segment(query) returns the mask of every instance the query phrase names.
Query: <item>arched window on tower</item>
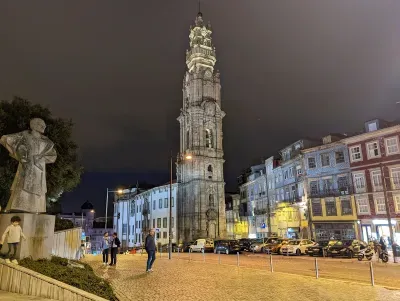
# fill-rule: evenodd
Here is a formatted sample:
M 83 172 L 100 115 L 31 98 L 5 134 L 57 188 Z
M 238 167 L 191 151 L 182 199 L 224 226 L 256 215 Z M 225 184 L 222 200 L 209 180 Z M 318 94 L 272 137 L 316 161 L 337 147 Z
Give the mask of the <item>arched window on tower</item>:
M 206 143 L 205 143 L 207 148 L 211 148 L 213 147 L 212 144 L 213 144 L 212 137 L 213 139 L 212 135 L 212 131 L 210 129 L 206 129 L 205 132 L 205 137 Z
M 190 149 L 190 142 L 189 144 L 190 138 L 190 134 L 188 129 L 186 132 L 186 149 Z
M 214 196 L 215 195 L 211 194 L 209 196 L 209 205 L 210 207 L 214 207 L 215 206 L 214 201 Z
M 208 165 L 207 169 L 208 179 L 212 179 L 213 175 L 213 169 L 212 165 Z

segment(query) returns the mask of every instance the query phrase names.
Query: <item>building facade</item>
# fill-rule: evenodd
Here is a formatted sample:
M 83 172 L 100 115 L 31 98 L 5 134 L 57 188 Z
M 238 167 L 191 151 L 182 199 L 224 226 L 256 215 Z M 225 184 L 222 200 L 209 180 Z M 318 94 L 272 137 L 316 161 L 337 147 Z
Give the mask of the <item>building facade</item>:
M 343 138 L 343 135 L 336 134 L 327 136 L 323 138 L 323 144 L 319 146 L 303 150 L 302 151 L 304 158 L 305 178 L 306 176 L 305 188 L 307 192 L 308 212 L 311 235 L 317 242 L 328 241 L 331 239 L 346 240 L 356 239 L 358 237 L 357 220 L 357 212 L 352 194 L 352 184 L 350 172 L 350 162 L 346 145 L 339 141 Z
M 248 234 L 247 223 L 242 222 L 239 212 L 240 204 L 240 195 L 233 193 L 225 193 L 226 201 L 226 207 L 227 233 L 226 238 L 233 239 L 239 239 L 243 237 L 247 237 Z
M 177 177 L 179 184 L 178 200 L 179 222 L 179 241 L 191 241 L 197 238 L 216 238 L 225 236 L 226 228 L 223 164 L 224 164 L 222 120 L 225 115 L 221 108 L 221 89 L 219 72 L 214 70 L 216 60 L 215 49 L 213 45 L 211 36 L 212 32 L 211 25 L 205 25 L 200 11 L 195 19 L 195 23 L 190 29 L 190 48 L 186 54 L 186 62 L 187 70 L 183 80 L 183 100 L 181 113 L 178 119 L 180 126 L 180 151 L 177 162 Z
M 308 226 L 307 205 L 307 200 L 304 187 L 304 172 L 303 159 L 301 150 L 317 145 L 318 141 L 303 139 L 291 144 L 280 151 L 281 158 L 280 165 L 272 170 L 275 180 L 275 204 L 273 214 L 273 225 L 272 230 L 282 237 L 293 238 L 308 238 L 310 235 Z
M 166 244 L 169 242 L 169 223 L 172 222 L 172 241 L 176 243 L 177 231 L 177 185 L 175 182 L 172 186 L 172 197 L 170 201 L 170 185 L 168 184 L 145 190 L 139 188 L 135 188 L 124 190 L 122 194 L 116 195 L 116 200 L 114 203 L 114 231 L 117 232 L 122 244 L 122 249 L 130 248 L 143 245 L 145 238 L 149 230 L 154 228 L 156 232 L 156 237 L 157 243 Z M 169 218 L 169 206 L 172 206 L 172 219 Z
M 393 126 L 381 120 L 373 120 L 365 123 L 365 133 L 351 137 L 342 140 L 348 147 L 352 180 L 354 184 L 354 195 L 357 207 L 357 213 L 360 224 L 361 239 L 367 241 L 373 239 L 378 239 L 382 236 L 386 237 L 390 237 L 390 232 L 388 220 L 388 213 L 392 219 L 392 227 L 396 241 L 400 244 L 400 146 L 399 142 L 400 136 L 400 125 Z

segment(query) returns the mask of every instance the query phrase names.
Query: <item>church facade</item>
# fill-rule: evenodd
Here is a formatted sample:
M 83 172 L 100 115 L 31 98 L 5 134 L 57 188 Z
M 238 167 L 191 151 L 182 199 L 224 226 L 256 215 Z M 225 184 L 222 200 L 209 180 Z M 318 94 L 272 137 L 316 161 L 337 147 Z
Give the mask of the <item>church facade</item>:
M 178 199 L 178 240 L 183 241 L 189 241 L 199 238 L 218 238 L 225 237 L 226 231 L 225 203 L 223 167 L 224 162 L 222 121 L 225 115 L 221 108 L 221 94 L 220 73 L 214 69 L 216 61 L 215 47 L 212 42 L 212 29 L 210 24 L 204 25 L 202 13 L 198 12 L 195 22 L 190 29 L 190 48 L 186 53 L 186 61 L 187 69 L 183 81 L 183 101 L 180 115 L 178 119 L 180 126 L 180 150 L 177 161 Z

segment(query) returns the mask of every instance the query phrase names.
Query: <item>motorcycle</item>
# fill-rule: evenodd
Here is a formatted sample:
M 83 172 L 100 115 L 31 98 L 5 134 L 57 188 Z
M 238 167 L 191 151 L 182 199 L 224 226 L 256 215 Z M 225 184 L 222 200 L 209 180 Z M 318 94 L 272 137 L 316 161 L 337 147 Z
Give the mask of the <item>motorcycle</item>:
M 382 262 L 387 263 L 389 259 L 389 256 L 387 251 L 385 250 L 380 249 L 378 255 L 380 260 L 381 258 Z
M 373 243 L 369 243 L 367 248 L 363 250 L 361 250 L 358 256 L 358 260 L 361 261 L 365 258 L 370 261 L 372 258 L 374 254 L 374 245 Z

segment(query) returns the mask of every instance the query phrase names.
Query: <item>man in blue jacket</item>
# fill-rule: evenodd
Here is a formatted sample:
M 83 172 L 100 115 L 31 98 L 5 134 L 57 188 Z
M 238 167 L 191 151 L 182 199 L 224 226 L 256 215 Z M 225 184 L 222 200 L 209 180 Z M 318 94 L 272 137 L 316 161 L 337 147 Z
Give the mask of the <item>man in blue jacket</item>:
M 146 270 L 146 272 L 153 272 L 152 266 L 156 258 L 156 250 L 155 237 L 155 233 L 154 229 L 151 229 L 146 237 L 145 242 L 145 249 L 148 255 L 147 265 Z

